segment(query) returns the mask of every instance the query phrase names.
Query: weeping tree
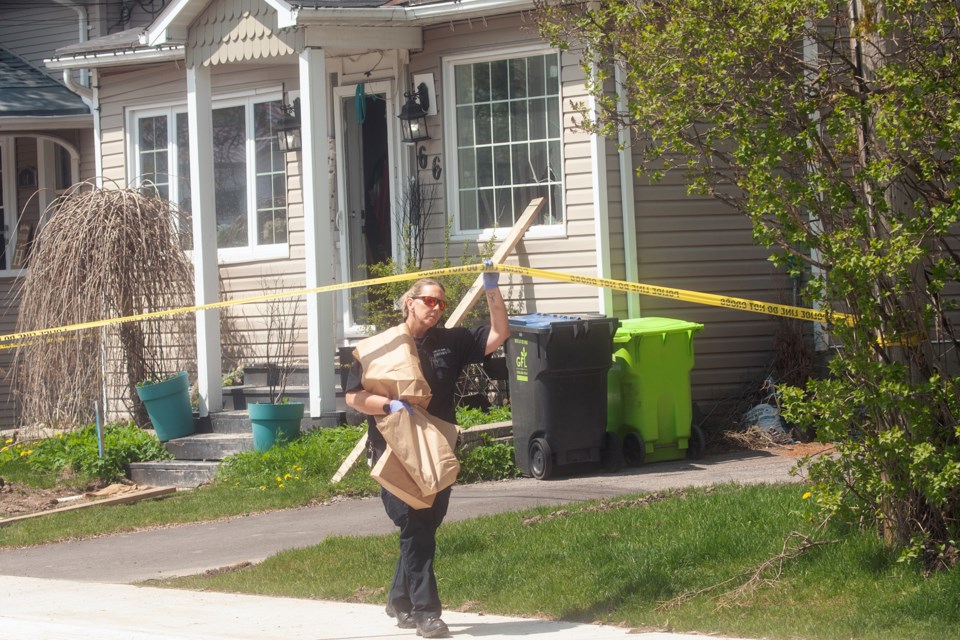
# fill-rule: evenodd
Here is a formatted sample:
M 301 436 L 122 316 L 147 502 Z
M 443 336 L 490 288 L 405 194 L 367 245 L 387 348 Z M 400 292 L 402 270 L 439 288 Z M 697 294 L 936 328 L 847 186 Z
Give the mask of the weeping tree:
M 929 569 L 955 564 L 960 533 L 960 471 L 958 369 L 960 355 L 955 328 L 960 261 L 957 238 L 960 126 L 960 7 L 956 2 L 896 0 L 632 0 L 579 4 L 543 2 L 538 9 L 541 32 L 560 47 L 579 52 L 596 108 L 589 112 L 581 105 L 582 127 L 609 137 L 628 128 L 640 171 L 655 181 L 669 171 L 684 171 L 691 191 L 719 198 L 752 219 L 755 241 L 771 249 L 772 258 L 806 280 L 805 301 L 833 314 L 849 314 L 849 323 L 837 316 L 828 329 L 835 348 L 828 374 L 784 393 L 786 417 L 838 444 L 838 457 L 818 461 L 809 468 L 813 498 L 827 516 L 875 529 L 907 556 L 921 556 Z
M 189 230 L 189 221 L 167 200 L 130 189 L 98 189 L 82 184 L 55 201 L 50 208 L 51 214 L 32 247 L 29 271 L 19 292 L 18 333 L 178 308 L 193 304 L 192 266 L 185 254 L 182 230 Z M 95 401 L 118 394 L 140 424 L 148 424 L 135 387 L 141 381 L 158 380 L 195 359 L 193 316 L 189 314 L 159 317 L 25 340 L 18 346 L 13 369 L 14 387 L 21 405 L 21 422 L 25 425 L 46 425 L 66 428 L 91 422 Z

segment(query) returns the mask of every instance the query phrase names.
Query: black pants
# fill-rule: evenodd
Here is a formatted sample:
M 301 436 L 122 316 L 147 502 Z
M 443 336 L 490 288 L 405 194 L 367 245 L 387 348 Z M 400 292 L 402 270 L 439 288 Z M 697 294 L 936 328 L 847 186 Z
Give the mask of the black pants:
M 425 509 L 414 509 L 385 489 L 381 488 L 380 495 L 387 514 L 400 530 L 400 553 L 388 596 L 388 603 L 397 611 L 410 613 L 417 619 L 424 619 L 435 616 L 440 617 L 442 609 L 433 565 L 436 547 L 436 532 L 447 513 L 452 487 L 448 487 L 437 494 L 432 507 Z M 369 419 L 367 453 L 371 467 L 375 465 L 387 446 L 383 438 Z
M 381 498 L 387 514 L 400 529 L 400 555 L 388 596 L 388 602 L 396 611 L 409 612 L 417 619 L 440 616 L 442 612 L 434 569 L 434 559 L 436 547 L 436 532 L 447 512 L 451 488 L 447 488 L 438 493 L 431 508 L 424 509 L 414 509 L 386 490 L 381 488 Z

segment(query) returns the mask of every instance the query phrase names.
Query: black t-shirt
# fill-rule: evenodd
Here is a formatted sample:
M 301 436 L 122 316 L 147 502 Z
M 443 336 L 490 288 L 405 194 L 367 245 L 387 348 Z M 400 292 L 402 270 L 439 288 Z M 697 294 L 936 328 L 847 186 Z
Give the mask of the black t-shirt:
M 451 423 L 456 423 L 455 391 L 457 382 L 461 372 L 466 365 L 481 362 L 485 355 L 486 345 L 490 329 L 488 325 L 472 329 L 435 327 L 427 331 L 423 337 L 415 340 L 423 374 L 431 389 L 432 397 L 427 409 L 430 414 Z M 354 391 L 362 389 L 362 368 L 359 362 L 354 362 L 350 369 L 345 391 Z M 369 439 L 382 442 L 382 436 L 378 433 L 370 420 Z

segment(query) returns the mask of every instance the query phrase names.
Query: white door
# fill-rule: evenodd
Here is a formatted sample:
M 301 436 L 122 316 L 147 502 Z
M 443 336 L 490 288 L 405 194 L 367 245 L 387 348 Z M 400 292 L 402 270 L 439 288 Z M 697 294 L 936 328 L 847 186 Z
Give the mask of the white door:
M 397 243 L 393 213 L 397 176 L 392 143 L 394 139 L 393 104 L 390 82 L 366 83 L 359 92 L 356 84 L 335 89 L 335 111 L 337 138 L 337 184 L 338 202 L 337 225 L 339 236 L 339 278 L 346 282 L 356 282 L 370 277 L 368 265 L 383 262 L 394 256 Z M 365 336 L 362 308 L 367 297 L 364 288 L 345 290 L 338 302 L 346 338 Z

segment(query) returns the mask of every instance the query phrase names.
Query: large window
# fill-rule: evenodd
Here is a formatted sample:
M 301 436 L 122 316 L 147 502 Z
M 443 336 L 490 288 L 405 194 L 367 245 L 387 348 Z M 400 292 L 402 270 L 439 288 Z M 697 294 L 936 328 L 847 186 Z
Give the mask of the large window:
M 560 224 L 563 216 L 562 195 L 561 116 L 559 97 L 559 58 L 555 52 L 545 54 L 527 55 L 491 60 L 456 60 L 448 65 L 448 76 L 452 72 L 455 110 L 456 167 L 453 175 L 459 202 L 458 229 L 467 232 L 495 228 L 511 227 L 532 199 L 539 196 L 546 197 L 548 203 L 538 224 Z
M 213 108 L 213 140 L 215 200 L 218 248 L 224 253 L 235 253 L 240 257 L 251 257 L 250 248 L 283 245 L 287 242 L 286 176 L 284 159 L 276 139 L 276 129 L 283 116 L 280 100 L 256 101 L 250 100 Z M 155 189 L 159 195 L 178 203 L 186 211 L 190 210 L 190 176 L 187 113 L 180 108 L 166 111 L 139 112 L 136 117 L 136 138 L 137 179 L 141 185 Z

